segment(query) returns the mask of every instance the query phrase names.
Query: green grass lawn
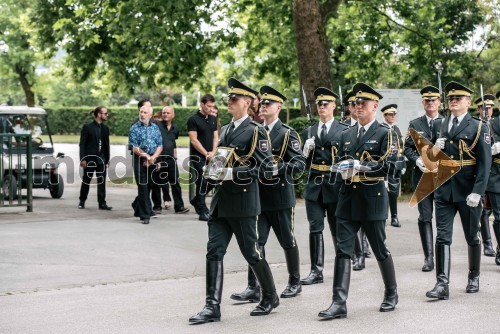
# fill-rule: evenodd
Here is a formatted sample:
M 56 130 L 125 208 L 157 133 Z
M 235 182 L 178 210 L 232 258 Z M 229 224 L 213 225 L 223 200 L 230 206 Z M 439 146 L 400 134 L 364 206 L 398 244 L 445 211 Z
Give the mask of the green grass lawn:
M 71 143 L 78 144 L 80 139 L 80 135 L 52 135 L 52 139 L 54 143 Z M 110 144 L 115 145 L 126 145 L 128 142 L 128 136 L 110 136 Z M 189 147 L 189 136 L 180 136 L 177 141 L 177 147 Z M 48 136 L 40 136 L 44 142 L 49 142 Z

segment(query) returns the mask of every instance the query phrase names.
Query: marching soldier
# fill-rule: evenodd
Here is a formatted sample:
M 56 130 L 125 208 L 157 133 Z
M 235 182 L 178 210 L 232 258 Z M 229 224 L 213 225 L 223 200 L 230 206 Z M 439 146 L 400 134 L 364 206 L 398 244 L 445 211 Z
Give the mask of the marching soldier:
M 426 293 L 427 298 L 447 300 L 449 296 L 450 246 L 452 242 L 453 222 L 455 215 L 459 212 L 468 248 L 468 261 L 469 267 L 467 293 L 475 293 L 479 291 L 479 284 L 481 249 L 480 241 L 478 237 L 480 216 L 482 210 L 481 197 L 485 192 L 488 180 L 488 175 L 491 165 L 491 142 L 487 125 L 480 120 L 471 116 L 467 111 L 471 103 L 472 90 L 458 82 L 450 82 L 444 87 L 447 93 L 448 105 L 451 114 L 441 121 L 436 121 L 433 131 L 436 135 L 436 146 L 453 160 L 440 160 L 437 175 L 439 180 L 451 175 L 452 177 L 435 190 L 435 205 L 437 230 L 436 247 L 436 274 L 437 282 L 434 288 Z M 434 150 L 429 150 L 429 158 L 433 159 L 435 154 Z
M 305 204 L 310 233 L 309 238 L 311 270 L 308 276 L 301 280 L 302 285 L 309 285 L 323 282 L 324 250 L 323 232 L 324 226 L 325 211 L 335 247 L 336 247 L 336 223 L 335 212 L 339 195 L 340 182 L 336 180 L 336 175 L 330 172 L 330 168 L 338 151 L 341 134 L 348 126 L 335 120 L 333 115 L 338 96 L 327 88 L 321 87 L 315 90 L 314 94 L 316 98 L 317 110 L 319 117 L 319 121 L 303 131 L 303 153 L 306 158 L 307 164 L 310 169 L 307 182 L 304 191 Z
M 488 198 L 489 206 L 490 208 L 487 214 L 486 204 L 481 217 L 481 230 L 484 246 L 484 254 L 487 255 L 487 249 L 486 247 L 487 241 L 489 238 L 489 246 L 492 248 L 491 236 L 488 238 L 489 234 L 489 216 L 492 210 L 494 218 L 493 228 L 497 242 L 496 255 L 493 251 L 496 265 L 500 265 L 500 236 L 500 118 L 491 119 L 495 98 L 493 95 L 488 94 L 484 96 L 484 100 L 486 107 L 487 122 L 489 122 L 489 128 L 492 145 L 492 163 L 491 170 L 486 190 L 486 194 L 485 198 Z M 484 225 L 488 227 L 488 234 L 483 234 Z M 480 114 L 483 115 L 482 108 L 482 98 L 481 103 Z M 495 97 L 500 98 L 500 91 Z M 479 100 L 475 100 L 479 108 Z
M 384 124 L 385 124 L 394 131 L 394 141 L 397 145 L 398 149 L 398 159 L 396 163 L 396 169 L 394 174 L 387 175 L 389 205 L 391 216 L 391 226 L 396 227 L 401 227 L 398 217 L 397 199 L 400 195 L 401 189 L 401 178 L 406 168 L 405 158 L 403 154 L 404 142 L 403 137 L 399 128 L 395 124 L 397 113 L 398 104 L 390 104 L 380 109 L 384 116 Z
M 495 252 L 492 245 L 492 241 L 489 223 L 489 217 L 492 212 L 492 208 L 489 200 L 488 191 L 489 186 L 485 195 L 483 199 L 483 209 L 480 220 L 480 228 L 481 236 L 483 243 L 483 252 L 485 256 L 491 257 L 495 257 Z M 478 98 L 475 102 L 480 118 L 488 124 L 489 132 L 492 139 L 492 143 L 494 143 L 494 132 L 493 134 L 490 122 L 493 110 L 495 97 L 491 94 L 487 94 L 482 97 Z M 488 183 L 488 187 L 491 183 L 493 185 L 491 175 Z M 487 110 L 483 110 L 483 98 L 486 109 Z M 495 165 L 493 161 L 492 170 Z
M 276 90 L 268 86 L 263 86 L 260 90 L 261 98 L 260 117 L 264 119 L 264 128 L 269 133 L 273 157 L 276 170 L 270 175 L 261 175 L 259 185 L 261 205 L 261 213 L 258 220 L 258 239 L 259 249 L 263 257 L 265 257 L 264 247 L 272 227 L 280 244 L 284 250 L 289 276 L 288 285 L 281 294 L 282 298 L 294 297 L 301 292 L 299 252 L 294 235 L 294 218 L 295 194 L 293 174 L 303 172 L 305 168 L 305 161 L 300 148 L 300 140 L 296 131 L 281 122 L 278 116 L 286 97 Z M 231 298 L 235 300 L 252 302 L 260 299 L 260 287 L 250 267 L 248 273 L 248 286 L 243 292 L 232 294 Z
M 383 96 L 369 86 L 363 83 L 356 83 L 353 88 L 356 98 L 356 112 L 358 116 L 358 125 L 343 132 L 341 137 L 338 156 L 339 165 L 347 164 L 348 170 L 339 172 L 344 181 L 340 188 L 340 195 L 336 211 L 337 223 L 337 253 L 335 259 L 333 286 L 333 301 L 329 308 L 320 312 L 318 316 L 326 319 L 343 318 L 347 316 L 346 302 L 349 290 L 351 267 L 350 256 L 354 250 L 354 238 L 361 225 L 365 231 L 379 266 L 385 286 L 384 298 L 380 308 L 381 312 L 393 311 L 398 301 L 397 286 L 393 261 L 390 253 L 386 246 L 385 222 L 388 214 L 388 196 L 385 185 L 385 177 L 394 171 L 397 154 L 397 143 L 393 142 L 393 133 L 388 126 L 377 122 L 375 118 L 378 102 Z
M 433 143 L 437 138 L 432 138 L 432 134 L 434 125 L 437 120 L 441 120 L 442 116 L 438 112 L 441 101 L 440 93 L 438 88 L 431 86 L 426 86 L 420 90 L 425 115 L 410 121 L 409 129 L 413 129 Z M 431 193 L 420 202 L 418 204 L 419 217 L 418 218 L 418 225 L 420 237 L 424 254 L 424 264 L 421 271 L 427 272 L 434 270 L 434 247 L 432 222 L 434 202 L 434 193 Z M 407 159 L 415 164 L 412 176 L 412 180 L 413 188 L 416 189 L 424 172 L 429 172 L 426 168 L 419 154 L 412 138 L 408 132 L 405 143 L 405 155 Z
M 248 115 L 248 110 L 254 99 L 258 93 L 232 77 L 228 82 L 229 91 L 228 100 L 228 112 L 234 116 L 232 122 L 221 129 L 221 136 L 217 149 L 227 153 L 227 164 L 218 174 L 217 166 L 208 165 L 209 171 L 216 170 L 215 175 L 219 174 L 216 189 L 211 203 L 210 216 L 208 223 L 208 232 L 209 238 L 207 246 L 206 265 L 206 304 L 198 314 L 190 318 L 189 322 L 196 324 L 221 320 L 220 305 L 222 293 L 223 277 L 223 257 L 233 234 L 235 235 L 241 252 L 251 267 L 262 288 L 262 297 L 259 304 L 249 315 L 254 316 L 267 315 L 280 304 L 276 291 L 272 274 L 268 264 L 258 249 L 257 236 L 257 217 L 261 211 L 258 184 L 258 173 L 273 171 L 272 164 L 269 169 L 267 162 L 272 162 L 272 155 L 267 134 L 262 126 L 252 121 Z M 212 161 L 219 161 L 216 153 Z

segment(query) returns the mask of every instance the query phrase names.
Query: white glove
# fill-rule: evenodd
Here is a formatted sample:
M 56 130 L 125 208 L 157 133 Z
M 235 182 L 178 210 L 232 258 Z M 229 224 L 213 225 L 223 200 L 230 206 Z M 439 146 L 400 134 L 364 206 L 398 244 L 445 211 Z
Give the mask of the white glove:
M 500 142 L 497 142 L 492 145 L 492 155 L 496 155 L 500 153 Z
M 233 177 L 232 168 L 230 167 L 226 168 L 224 168 L 222 174 L 221 173 L 222 179 L 222 181 L 229 181 L 233 180 Z
M 305 141 L 303 149 L 303 154 L 306 158 L 309 156 L 310 152 L 314 150 L 315 146 L 315 136 L 313 136 Z
M 203 175 L 205 173 L 207 169 L 207 165 L 204 165 L 202 168 Z
M 429 170 L 426 168 L 424 163 L 421 157 L 419 157 L 416 161 L 416 165 L 422 172 L 427 173 Z
M 466 203 L 468 206 L 473 207 L 477 207 L 481 199 L 481 197 L 480 195 L 475 193 L 471 193 L 471 194 L 467 196 Z
M 444 149 L 445 145 L 445 140 L 446 142 L 447 138 L 438 138 L 436 141 L 435 146 L 437 146 L 440 150 Z
M 278 164 L 273 164 L 273 167 L 272 176 L 274 176 L 278 175 Z
M 406 168 L 404 168 L 401 170 L 401 174 L 404 175 L 406 171 Z

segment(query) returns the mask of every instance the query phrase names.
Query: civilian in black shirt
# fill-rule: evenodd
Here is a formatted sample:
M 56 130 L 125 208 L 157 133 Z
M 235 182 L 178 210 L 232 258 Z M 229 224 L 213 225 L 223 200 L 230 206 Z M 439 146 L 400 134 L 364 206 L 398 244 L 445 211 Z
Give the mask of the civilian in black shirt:
M 153 208 L 154 212 L 158 213 L 162 211 L 161 187 L 169 183 L 172 190 L 172 194 L 174 202 L 174 208 L 176 213 L 186 213 L 190 210 L 184 207 L 179 179 L 179 172 L 176 159 L 176 139 L 178 139 L 179 131 L 172 121 L 175 116 L 174 108 L 168 106 L 163 108 L 162 113 L 162 120 L 156 123 L 160 130 L 162 137 L 163 150 L 158 160 L 158 164 L 161 168 L 157 168 L 153 174 L 152 194 Z
M 212 114 L 215 103 L 215 98 L 209 94 L 205 94 L 200 101 L 200 110 L 188 119 L 187 124 L 188 133 L 190 140 L 190 172 L 195 178 L 196 192 L 194 198 L 190 198 L 190 202 L 195 208 L 200 220 L 204 221 L 208 221 L 209 215 L 209 211 L 205 202 L 205 196 L 208 190 L 206 180 L 202 177 L 203 173 L 202 169 L 206 162 L 212 158 L 215 152 L 218 142 L 218 138 L 217 119 Z

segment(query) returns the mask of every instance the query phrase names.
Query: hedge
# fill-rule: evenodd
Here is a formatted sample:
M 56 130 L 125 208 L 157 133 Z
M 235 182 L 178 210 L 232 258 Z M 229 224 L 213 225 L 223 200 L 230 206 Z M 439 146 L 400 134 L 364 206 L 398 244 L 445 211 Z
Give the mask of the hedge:
M 89 114 L 93 107 L 61 107 L 57 108 L 46 108 L 47 113 L 52 134 L 80 134 L 82 125 L 93 120 L 93 115 Z M 109 116 L 106 123 L 110 129 L 111 135 L 124 136 L 128 136 L 129 130 L 131 125 L 138 116 L 138 110 L 134 107 L 108 107 Z M 178 127 L 182 136 L 187 136 L 187 119 L 198 111 L 198 107 L 175 107 L 175 117 L 174 122 Z M 219 115 L 222 125 L 229 123 L 231 119 L 231 115 L 227 111 L 227 107 L 219 107 Z M 300 115 L 300 109 L 296 108 L 290 108 L 290 120 Z M 286 112 L 280 112 L 280 119 L 285 122 L 287 116 Z M 160 106 L 153 106 L 155 112 L 160 110 Z

